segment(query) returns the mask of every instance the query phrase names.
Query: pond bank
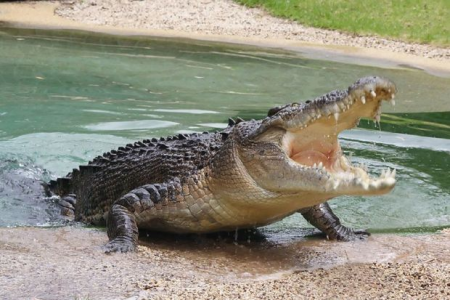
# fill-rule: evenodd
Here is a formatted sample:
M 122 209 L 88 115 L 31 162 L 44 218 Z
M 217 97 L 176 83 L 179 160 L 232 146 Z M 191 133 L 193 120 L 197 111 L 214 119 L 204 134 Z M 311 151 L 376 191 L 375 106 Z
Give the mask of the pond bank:
M 444 230 L 441 234 L 400 236 L 394 235 L 377 235 L 370 237 L 368 241 L 349 243 L 332 242 L 319 239 L 305 240 L 284 245 L 276 245 L 261 241 L 236 243 L 232 240 L 201 237 L 181 238 L 173 236 L 161 236 L 141 242 L 138 253 L 105 255 L 99 247 L 108 240 L 105 232 L 87 228 L 64 227 L 51 229 L 39 228 L 0 228 L 0 298 L 7 299 L 90 299 L 172 299 L 180 297 L 184 299 L 227 299 L 240 297 L 244 299 L 303 299 L 410 298 L 442 299 L 450 296 L 450 230 Z
M 421 44 L 404 42 L 370 36 L 357 36 L 330 30 L 307 27 L 291 21 L 270 16 L 267 12 L 261 9 L 244 7 L 231 0 L 212 1 L 208 0 L 175 0 L 139 1 L 90 0 L 84 1 L 73 1 L 56 9 L 58 15 L 80 22 L 98 25 L 105 25 L 134 28 L 169 30 L 199 34 L 215 34 L 223 36 L 237 36 L 262 39 L 273 38 L 281 40 L 287 40 L 307 42 L 319 44 L 357 47 L 389 50 L 395 52 L 404 53 L 441 60 L 450 60 L 450 50 Z
M 114 6 L 107 0 L 97 1 L 67 2 L 60 3 L 47 1 L 18 3 L 0 3 L 0 21 L 15 26 L 33 28 L 84 30 L 114 34 L 131 35 L 144 35 L 202 40 L 252 45 L 290 50 L 302 53 L 305 57 L 385 67 L 404 65 L 422 69 L 440 76 L 450 77 L 450 49 L 438 48 L 427 45 L 409 44 L 371 37 L 355 37 L 331 31 L 309 28 L 284 20 L 277 19 L 258 9 L 248 9 L 227 0 L 221 1 L 212 1 L 202 0 L 191 2 L 187 5 L 184 1 L 114 1 Z

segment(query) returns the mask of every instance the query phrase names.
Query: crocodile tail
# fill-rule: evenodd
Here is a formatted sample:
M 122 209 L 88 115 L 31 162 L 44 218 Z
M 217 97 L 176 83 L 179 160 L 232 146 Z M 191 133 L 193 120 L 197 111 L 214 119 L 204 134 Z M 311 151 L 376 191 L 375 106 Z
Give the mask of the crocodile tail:
M 57 180 L 51 180 L 47 183 L 44 183 L 43 185 L 47 196 L 60 195 L 60 196 L 65 195 L 70 193 L 71 189 L 71 184 L 72 178 L 68 176 L 66 177 L 57 178 Z
M 45 195 L 48 197 L 50 197 L 56 194 L 52 191 L 54 191 L 56 186 L 56 182 L 55 180 L 51 180 L 48 182 L 43 182 L 41 183 L 44 189 Z

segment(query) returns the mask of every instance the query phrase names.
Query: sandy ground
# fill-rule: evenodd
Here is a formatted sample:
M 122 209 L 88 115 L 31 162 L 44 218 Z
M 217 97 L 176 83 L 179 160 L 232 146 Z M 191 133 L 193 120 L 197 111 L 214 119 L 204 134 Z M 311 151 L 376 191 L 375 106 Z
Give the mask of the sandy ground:
M 30 228 L 0 229 L 0 299 L 230 299 L 450 299 L 450 234 L 448 230 L 436 235 L 399 236 L 395 235 L 374 235 L 366 241 L 343 243 L 320 240 L 302 240 L 284 245 L 276 245 L 263 241 L 249 242 L 196 236 L 192 237 L 160 236 L 142 241 L 138 253 L 105 255 L 99 248 L 107 239 L 105 232 L 87 228 L 64 227 L 52 229 Z

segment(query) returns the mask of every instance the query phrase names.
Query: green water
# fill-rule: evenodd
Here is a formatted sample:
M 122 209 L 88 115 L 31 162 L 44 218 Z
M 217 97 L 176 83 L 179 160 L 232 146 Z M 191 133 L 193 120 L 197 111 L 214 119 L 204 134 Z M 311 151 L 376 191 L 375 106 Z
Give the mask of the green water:
M 186 132 L 208 131 L 225 127 L 228 117 L 262 118 L 270 107 L 290 102 L 307 100 L 332 90 L 346 87 L 360 77 L 370 75 L 386 76 L 397 83 L 399 90 L 396 107 L 385 106 L 380 130 L 371 122 L 361 121 L 361 129 L 342 133 L 342 146 L 355 162 L 365 162 L 375 174 L 387 166 L 398 169 L 398 185 L 391 194 L 376 198 L 346 197 L 333 200 L 331 204 L 345 224 L 374 231 L 430 231 L 450 225 L 450 179 L 448 175 L 450 164 L 450 79 L 433 76 L 419 70 L 367 67 L 320 60 L 305 59 L 298 53 L 203 42 L 134 37 L 121 37 L 75 32 L 44 31 L 0 28 L 0 226 L 41 225 L 59 221 L 53 202 L 42 197 L 35 198 L 40 180 L 63 175 L 97 155 L 134 140 Z M 288 239 L 300 232 L 297 228 L 309 226 L 298 216 L 293 216 L 266 229 L 267 234 L 275 233 Z

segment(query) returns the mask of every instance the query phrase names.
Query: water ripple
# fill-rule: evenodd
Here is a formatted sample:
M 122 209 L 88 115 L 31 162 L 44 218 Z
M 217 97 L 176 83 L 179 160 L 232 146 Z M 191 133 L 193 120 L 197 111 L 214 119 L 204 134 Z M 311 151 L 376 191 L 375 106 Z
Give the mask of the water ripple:
M 156 109 L 153 111 L 160 112 L 181 113 L 192 114 L 217 114 L 220 112 L 208 110 L 194 109 Z

